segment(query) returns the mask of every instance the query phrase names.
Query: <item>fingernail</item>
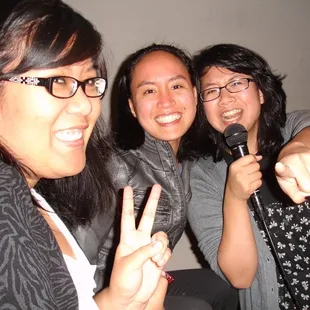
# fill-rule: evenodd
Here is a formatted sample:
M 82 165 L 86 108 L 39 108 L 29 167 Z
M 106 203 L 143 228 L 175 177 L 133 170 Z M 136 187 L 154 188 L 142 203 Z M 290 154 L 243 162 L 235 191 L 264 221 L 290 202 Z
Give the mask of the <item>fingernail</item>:
M 169 284 L 174 281 L 174 278 L 167 273 L 168 272 L 163 271 L 162 275 L 167 279 L 168 283 Z

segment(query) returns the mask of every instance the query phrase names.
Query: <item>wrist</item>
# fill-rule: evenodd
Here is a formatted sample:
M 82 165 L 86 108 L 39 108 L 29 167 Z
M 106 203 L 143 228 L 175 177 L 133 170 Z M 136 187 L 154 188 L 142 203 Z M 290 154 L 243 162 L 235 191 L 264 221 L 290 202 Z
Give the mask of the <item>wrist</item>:
M 289 142 L 285 147 L 283 147 L 278 156 L 278 161 L 280 161 L 285 157 L 290 156 L 288 155 L 295 154 L 305 152 L 310 152 L 310 150 L 308 146 L 304 143 L 300 141 L 291 141 L 293 142 Z
M 109 287 L 96 294 L 94 298 L 97 304 L 100 309 L 102 308 L 122 310 L 142 310 L 147 309 L 147 303 L 134 301 L 136 300 L 122 297 L 117 293 L 114 293 L 112 289 Z

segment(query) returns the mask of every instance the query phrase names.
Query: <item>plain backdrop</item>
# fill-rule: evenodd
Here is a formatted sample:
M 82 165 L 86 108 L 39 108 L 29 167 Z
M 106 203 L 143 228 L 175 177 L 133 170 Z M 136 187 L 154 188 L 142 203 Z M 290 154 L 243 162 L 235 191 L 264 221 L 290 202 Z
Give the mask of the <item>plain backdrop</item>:
M 105 51 L 108 64 L 109 83 L 111 84 L 120 64 L 127 55 L 142 47 L 151 43 L 171 43 L 187 50 L 193 54 L 207 45 L 219 43 L 235 43 L 251 48 L 265 57 L 276 72 L 288 75 L 283 84 L 288 97 L 287 111 L 310 108 L 309 100 L 310 48 L 310 0 L 176 0 L 64 0 L 79 11 L 86 17 L 91 20 L 103 35 L 105 43 Z M 185 234 L 177 245 L 168 269 L 196 268 L 200 266 L 191 251 L 187 237 Z M 110 90 L 103 100 L 103 112 L 108 123 L 112 104 L 110 100 Z

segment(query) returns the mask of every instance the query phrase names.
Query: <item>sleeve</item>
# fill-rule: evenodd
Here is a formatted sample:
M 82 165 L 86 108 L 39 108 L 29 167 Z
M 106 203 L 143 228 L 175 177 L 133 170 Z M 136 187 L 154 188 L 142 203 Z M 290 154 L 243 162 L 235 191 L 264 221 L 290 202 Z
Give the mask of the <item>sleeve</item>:
M 283 129 L 282 128 L 282 133 L 284 140 L 284 144 L 285 144 L 291 140 L 297 134 L 302 130 L 305 128 L 310 126 L 310 110 L 297 110 L 287 114 L 287 120 L 285 125 Z
M 27 221 L 28 215 L 22 213 L 21 209 L 30 207 L 26 203 L 32 203 L 29 197 L 18 197 L 23 195 L 20 187 L 10 179 L 6 179 L 4 183 L 1 177 L 0 186 L 0 242 L 1 246 L 0 265 L 0 301 L 1 309 L 56 309 L 57 307 L 51 288 L 47 279 L 47 273 L 48 264 L 38 251 L 38 246 L 34 240 Z M 10 190 L 9 186 L 16 186 L 16 194 Z
M 189 204 L 188 215 L 188 219 L 191 227 L 198 241 L 198 245 L 204 256 L 214 271 L 226 280 L 219 267 L 217 262 L 218 250 L 221 239 L 223 226 L 222 204 L 223 198 L 223 190 L 221 190 L 216 181 L 211 176 L 205 168 L 208 163 L 201 159 L 192 169 L 191 174 L 191 181 L 190 181 L 192 193 L 192 198 Z

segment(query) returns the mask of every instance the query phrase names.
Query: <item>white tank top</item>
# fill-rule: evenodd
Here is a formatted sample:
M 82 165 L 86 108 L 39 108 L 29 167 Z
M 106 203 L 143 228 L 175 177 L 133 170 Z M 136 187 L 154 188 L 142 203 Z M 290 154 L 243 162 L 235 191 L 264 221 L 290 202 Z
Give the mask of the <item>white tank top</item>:
M 69 256 L 65 254 L 63 254 L 64 259 L 75 286 L 78 295 L 79 303 L 79 310 L 99 310 L 99 309 L 93 298 L 93 289 L 95 288 L 96 284 L 94 280 L 94 274 L 96 269 L 96 265 L 91 265 L 83 252 L 79 246 L 75 239 L 61 219 L 58 216 L 44 198 L 33 189 L 31 189 L 31 192 L 36 201 L 40 204 L 40 206 L 48 212 L 48 214 L 55 224 L 59 229 L 67 240 L 71 247 L 74 253 L 75 258 Z

